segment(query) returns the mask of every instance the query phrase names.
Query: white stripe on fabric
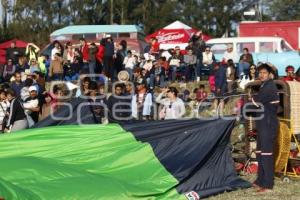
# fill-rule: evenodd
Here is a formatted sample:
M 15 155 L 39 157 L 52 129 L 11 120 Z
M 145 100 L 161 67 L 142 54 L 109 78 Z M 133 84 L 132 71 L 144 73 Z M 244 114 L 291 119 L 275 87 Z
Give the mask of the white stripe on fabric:
M 273 155 L 273 153 L 261 153 L 261 155 Z

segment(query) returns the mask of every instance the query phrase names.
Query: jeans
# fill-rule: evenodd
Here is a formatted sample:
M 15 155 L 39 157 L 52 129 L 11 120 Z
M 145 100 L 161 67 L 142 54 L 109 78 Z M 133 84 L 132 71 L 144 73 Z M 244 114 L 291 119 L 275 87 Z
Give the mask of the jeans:
M 73 75 L 66 76 L 63 78 L 67 81 L 73 81 L 78 80 L 79 76 L 77 73 Z
M 94 75 L 95 75 L 96 61 L 90 61 L 89 64 L 88 68 L 89 66 L 89 74 L 93 76 Z
M 129 80 L 132 80 L 133 76 L 133 69 L 129 68 L 125 68 L 129 75 Z
M 250 64 L 246 62 L 240 62 L 238 68 L 239 66 L 239 78 L 242 78 L 243 73 L 244 75 L 248 75 L 249 74 L 249 70 Z
M 165 81 L 164 83 L 165 78 L 164 75 L 160 75 L 159 78 L 159 80 L 157 80 L 158 77 L 153 74 L 151 74 L 149 80 L 149 84 L 150 88 L 153 88 L 158 85 L 161 87 L 164 87 L 165 85 Z
M 193 72 L 195 67 L 193 66 L 195 65 L 188 65 L 188 63 L 185 67 L 185 81 L 187 82 L 191 80 L 192 78 Z
M 170 80 L 174 82 L 176 80 L 177 70 L 178 67 L 173 65 L 171 65 L 170 68 L 171 75 L 171 79 Z
M 59 81 L 63 80 L 63 74 L 53 74 L 51 78 L 53 81 Z

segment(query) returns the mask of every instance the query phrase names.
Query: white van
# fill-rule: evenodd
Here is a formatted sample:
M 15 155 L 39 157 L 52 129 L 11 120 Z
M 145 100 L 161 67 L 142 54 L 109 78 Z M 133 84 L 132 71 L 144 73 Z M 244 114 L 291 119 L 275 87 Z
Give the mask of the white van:
M 222 61 L 223 55 L 227 48 L 228 43 L 233 45 L 233 50 L 240 56 L 243 52 L 243 48 L 248 48 L 249 52 L 253 55 L 253 59 L 255 64 L 259 62 L 270 62 L 278 68 L 279 75 L 281 76 L 285 75 L 285 67 L 288 65 L 292 65 L 297 69 L 300 65 L 300 57 L 297 51 L 294 50 L 289 43 L 282 38 L 278 37 L 234 37 L 230 38 L 221 38 L 211 39 L 206 42 L 211 48 L 217 60 Z

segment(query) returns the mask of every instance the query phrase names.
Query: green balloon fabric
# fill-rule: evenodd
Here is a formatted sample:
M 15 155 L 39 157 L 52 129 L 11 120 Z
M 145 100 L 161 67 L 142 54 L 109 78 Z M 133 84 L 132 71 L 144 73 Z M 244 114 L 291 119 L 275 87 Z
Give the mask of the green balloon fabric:
M 0 136 L 0 197 L 9 200 L 49 200 L 53 199 L 58 200 L 69 200 L 86 199 L 91 200 L 98 199 L 121 200 L 146 199 L 187 199 L 184 195 L 179 194 L 176 189 L 178 182 L 164 167 L 155 156 L 151 147 L 149 144 L 136 141 L 135 137 L 130 133 L 126 132 L 122 127 L 117 124 L 110 124 L 106 125 L 86 125 L 82 126 L 76 125 L 57 126 L 34 129 L 29 129 L 10 134 L 5 134 Z

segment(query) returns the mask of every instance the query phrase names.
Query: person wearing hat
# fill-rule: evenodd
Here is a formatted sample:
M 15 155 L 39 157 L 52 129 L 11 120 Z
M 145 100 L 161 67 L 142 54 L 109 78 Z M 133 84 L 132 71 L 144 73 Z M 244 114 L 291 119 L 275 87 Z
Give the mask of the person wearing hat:
M 231 59 L 235 62 L 233 63 L 238 63 L 238 56 L 236 52 L 234 51 L 233 44 L 228 44 L 227 46 L 227 50 L 224 52 L 222 62 L 225 64 L 227 64 L 227 62 L 230 58 Z
M 37 86 L 30 86 L 28 90 L 29 90 L 29 92 L 30 96 L 24 101 L 23 106 L 25 110 L 26 113 L 31 116 L 31 117 L 35 123 L 37 123 L 39 118 L 40 104 L 41 104 L 38 98 Z
M 7 97 L 8 102 L 9 100 L 10 106 L 8 110 L 8 118 L 5 127 L 4 132 L 12 132 L 20 130 L 25 129 L 28 127 L 28 123 L 23 106 L 22 106 L 20 101 L 17 97 L 15 92 L 11 89 L 9 89 L 6 91 Z
M 296 78 L 295 71 L 294 67 L 290 65 L 289 65 L 285 68 L 286 74 L 286 76 L 281 79 L 286 82 L 289 81 L 298 81 Z
M 137 80 L 135 84 L 136 86 L 136 94 L 132 97 L 131 104 L 132 113 L 132 117 L 138 120 L 149 120 L 151 116 L 152 104 L 153 104 L 152 99 L 152 94 L 150 93 L 148 93 L 146 86 L 146 81 L 142 78 L 141 78 Z

